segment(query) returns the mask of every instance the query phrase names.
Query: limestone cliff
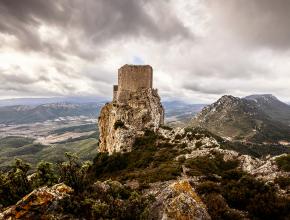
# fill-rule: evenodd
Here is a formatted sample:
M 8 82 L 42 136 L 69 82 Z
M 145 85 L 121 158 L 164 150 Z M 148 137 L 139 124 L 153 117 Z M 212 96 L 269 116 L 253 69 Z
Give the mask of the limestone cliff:
M 151 129 L 156 131 L 164 121 L 164 110 L 161 104 L 159 94 L 158 96 L 157 90 L 150 88 L 140 88 L 136 91 L 127 93 L 123 99 L 116 99 L 110 103 L 108 103 L 102 108 L 98 122 L 100 134 L 99 143 L 99 152 L 109 152 L 110 154 L 114 152 L 125 152 L 130 151 L 136 137 L 142 135 L 145 129 Z

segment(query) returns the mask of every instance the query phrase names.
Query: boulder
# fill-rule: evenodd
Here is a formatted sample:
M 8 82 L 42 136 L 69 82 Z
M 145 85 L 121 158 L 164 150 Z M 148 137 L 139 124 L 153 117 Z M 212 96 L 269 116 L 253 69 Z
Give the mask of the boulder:
M 207 211 L 205 204 L 201 200 L 199 196 L 195 192 L 187 179 L 178 180 L 171 183 L 167 186 L 162 185 L 154 189 L 154 188 L 148 192 L 155 196 L 156 200 L 150 208 L 149 213 L 150 213 L 149 218 L 150 219 L 187 220 L 207 220 L 211 219 L 211 218 Z
M 73 192 L 73 189 L 66 185 L 62 183 L 47 188 L 47 186 L 36 189 L 24 197 L 14 205 L 7 208 L 4 212 L 0 213 L 0 219 L 12 219 L 10 220 L 17 219 L 48 219 L 49 213 L 52 213 L 54 208 L 57 208 L 59 201 L 68 196 Z M 58 217 L 53 219 L 59 219 Z

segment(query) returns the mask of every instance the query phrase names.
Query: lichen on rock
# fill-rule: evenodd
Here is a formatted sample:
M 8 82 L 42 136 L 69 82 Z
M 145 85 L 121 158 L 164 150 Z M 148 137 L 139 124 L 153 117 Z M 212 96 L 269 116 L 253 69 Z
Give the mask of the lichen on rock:
M 147 193 L 152 193 L 156 197 L 156 201 L 152 205 L 150 208 L 150 214 L 149 219 L 188 220 L 210 220 L 211 218 L 208 213 L 205 205 L 200 198 L 196 193 L 190 184 L 189 180 L 185 179 L 181 179 L 170 183 L 165 187 L 162 185 L 154 187 Z
M 0 213 L 0 219 L 49 219 L 45 218 L 47 210 L 53 211 L 53 207 L 57 207 L 57 203 L 64 198 L 70 195 L 73 191 L 73 189 L 66 185 L 62 183 L 49 187 L 46 186 L 36 189 L 24 197 L 14 205 L 6 209 L 4 212 Z

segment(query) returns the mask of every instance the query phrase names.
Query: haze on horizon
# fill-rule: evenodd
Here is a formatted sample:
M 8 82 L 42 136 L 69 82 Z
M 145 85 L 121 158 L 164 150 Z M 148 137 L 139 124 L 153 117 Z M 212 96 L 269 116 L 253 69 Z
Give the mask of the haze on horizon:
M 41 0 L 0 0 L 0 99 L 20 97 L 95 96 L 110 97 L 112 93 L 112 86 L 117 80 L 117 69 L 124 64 L 150 64 L 154 70 L 154 87 L 158 89 L 162 99 L 181 99 L 194 103 L 208 103 L 214 101 L 224 94 L 230 94 L 236 96 L 270 93 L 287 102 L 290 102 L 290 31 L 289 27 L 290 15 L 290 0 L 187 0 L 169 0 L 165 1 L 143 0 L 97 0 L 57 0 L 53 1 Z

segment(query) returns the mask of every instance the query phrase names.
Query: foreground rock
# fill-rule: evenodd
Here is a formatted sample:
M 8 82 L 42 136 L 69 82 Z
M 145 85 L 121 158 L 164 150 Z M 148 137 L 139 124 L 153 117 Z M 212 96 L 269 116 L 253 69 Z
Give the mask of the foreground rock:
M 189 220 L 206 220 L 211 219 L 204 204 L 196 193 L 191 186 L 188 180 L 184 180 L 174 181 L 169 185 L 165 182 L 158 185 L 152 188 L 149 192 L 155 196 L 156 200 L 150 208 L 150 214 L 149 219 L 156 219 Z
M 0 213 L 0 219 L 12 219 L 10 220 L 17 219 L 50 219 L 51 215 L 54 211 L 54 209 L 58 207 L 59 201 L 68 196 L 74 191 L 71 188 L 62 183 L 49 187 L 44 187 L 37 189 L 33 191 L 29 194 L 24 197 L 14 205 L 5 210 L 3 213 Z

